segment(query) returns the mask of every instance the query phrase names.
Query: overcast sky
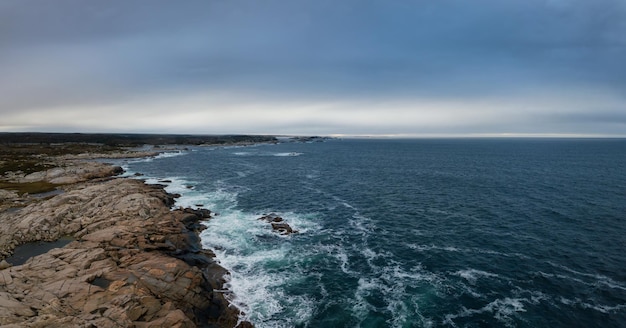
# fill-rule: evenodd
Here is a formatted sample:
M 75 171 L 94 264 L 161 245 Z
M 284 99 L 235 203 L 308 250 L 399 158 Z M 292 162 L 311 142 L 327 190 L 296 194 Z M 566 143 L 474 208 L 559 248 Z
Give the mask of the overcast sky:
M 221 134 L 225 133 L 387 135 L 626 135 L 626 0 L 228 0 L 168 1 L 0 0 L 0 131 L 139 132 Z

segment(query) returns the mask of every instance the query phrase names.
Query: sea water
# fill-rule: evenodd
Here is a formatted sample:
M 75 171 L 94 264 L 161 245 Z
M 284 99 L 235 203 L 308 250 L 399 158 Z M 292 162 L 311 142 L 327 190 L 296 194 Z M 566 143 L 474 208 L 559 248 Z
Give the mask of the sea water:
M 414 140 L 341 140 L 312 143 L 287 143 L 241 147 L 199 147 L 124 164 L 129 176 L 138 171 L 148 183 L 165 183 L 169 192 L 181 194 L 176 205 L 207 208 L 217 213 L 201 234 L 203 246 L 214 250 L 221 265 L 229 270 L 227 287 L 232 290 L 231 301 L 258 327 L 626 327 L 626 139 L 436 139 Z M 268 223 L 257 218 L 270 213 L 278 214 L 298 233 L 285 236 L 274 233 Z

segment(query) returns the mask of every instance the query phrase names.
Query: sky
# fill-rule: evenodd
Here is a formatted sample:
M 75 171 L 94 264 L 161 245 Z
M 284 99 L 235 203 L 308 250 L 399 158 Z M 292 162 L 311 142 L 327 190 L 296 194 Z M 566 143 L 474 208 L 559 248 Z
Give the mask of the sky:
M 363 135 L 396 136 L 626 136 L 626 0 L 197 0 L 175 1 L 151 0 L 0 0 L 0 131 L 234 134 Z

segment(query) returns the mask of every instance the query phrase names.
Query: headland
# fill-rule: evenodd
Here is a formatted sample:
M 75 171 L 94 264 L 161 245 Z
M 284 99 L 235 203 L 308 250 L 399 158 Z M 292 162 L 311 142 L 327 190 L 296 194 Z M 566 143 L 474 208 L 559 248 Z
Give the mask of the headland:
M 114 177 L 122 172 L 122 168 L 86 159 L 154 156 L 160 148 L 152 147 L 150 151 L 137 151 L 136 147 L 144 144 L 161 145 L 179 144 L 175 136 L 132 136 L 132 142 L 123 136 L 113 135 L 108 139 L 103 135 L 78 135 L 0 134 L 0 317 L 0 325 L 8 327 L 56 327 L 79 326 L 114 327 L 252 327 L 251 323 L 239 320 L 240 311 L 226 301 L 223 276 L 227 273 L 215 260 L 212 252 L 201 248 L 198 234 L 204 227 L 200 222 L 211 218 L 210 210 L 172 209 L 176 196 L 169 194 L 159 185 L 147 185 L 138 180 Z M 273 137 L 211 136 L 218 144 L 272 142 Z M 28 254 L 27 258 L 19 259 L 14 252 Z M 199 139 L 192 144 L 213 144 L 209 141 L 199 143 Z

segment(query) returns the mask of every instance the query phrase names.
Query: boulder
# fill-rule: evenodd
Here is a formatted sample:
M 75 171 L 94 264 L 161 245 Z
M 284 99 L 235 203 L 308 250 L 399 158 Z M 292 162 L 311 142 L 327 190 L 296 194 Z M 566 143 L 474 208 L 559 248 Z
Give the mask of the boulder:
M 272 229 L 282 235 L 288 235 L 294 233 L 298 233 L 298 231 L 292 229 L 290 225 L 284 222 L 272 222 L 271 225 L 272 225 Z
M 262 220 L 267 222 L 271 224 L 273 231 L 274 231 L 282 235 L 290 235 L 288 234 L 298 233 L 298 231 L 292 229 L 292 228 L 288 223 L 284 222 L 284 219 L 274 213 L 270 213 L 262 216 L 257 220 Z
M 262 220 L 268 222 L 268 223 L 277 222 L 282 222 L 283 220 L 283 218 L 279 216 L 274 213 L 271 213 L 258 218 L 258 220 Z

